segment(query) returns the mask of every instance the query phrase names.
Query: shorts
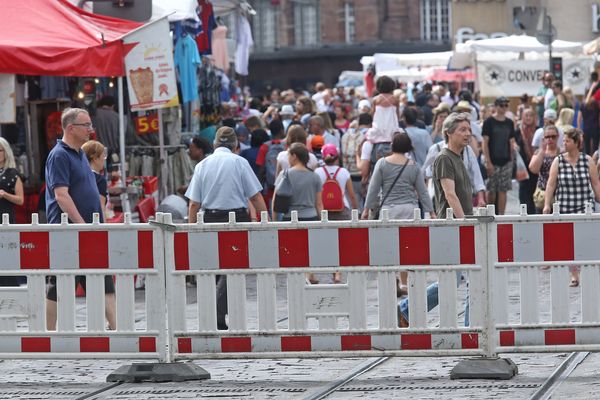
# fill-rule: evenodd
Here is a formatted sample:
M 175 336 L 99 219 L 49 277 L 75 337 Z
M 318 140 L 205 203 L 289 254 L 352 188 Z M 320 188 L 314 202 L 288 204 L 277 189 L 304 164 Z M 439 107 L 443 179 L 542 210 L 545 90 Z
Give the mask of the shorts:
M 488 177 L 488 181 L 486 187 L 487 191 L 494 192 L 506 192 L 512 189 L 513 162 L 512 161 L 502 166 L 494 166 L 494 172 Z
M 47 277 L 48 288 L 46 298 L 53 301 L 57 301 L 56 277 L 54 276 Z M 111 275 L 106 275 L 104 280 L 105 282 L 105 294 L 110 294 L 115 293 L 115 290 L 113 278 Z M 75 276 L 75 288 L 79 282 L 84 290 L 86 289 L 86 281 L 85 276 Z

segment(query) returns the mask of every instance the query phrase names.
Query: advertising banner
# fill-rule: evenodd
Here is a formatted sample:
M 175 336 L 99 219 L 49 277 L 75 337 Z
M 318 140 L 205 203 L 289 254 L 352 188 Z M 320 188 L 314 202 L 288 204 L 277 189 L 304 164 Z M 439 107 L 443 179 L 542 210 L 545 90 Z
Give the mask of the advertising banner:
M 11 74 L 0 74 L 0 123 L 16 123 L 16 76 Z
M 123 38 L 125 44 L 129 44 L 132 48 L 125 57 L 126 74 L 131 110 L 135 111 L 156 109 L 172 107 L 179 105 L 173 57 L 172 43 L 169 31 L 168 19 L 164 18 L 145 26 Z
M 541 86 L 544 72 L 548 70 L 548 60 L 524 60 L 502 61 L 485 61 L 477 60 L 477 80 L 481 96 L 488 97 L 506 96 L 511 97 L 517 97 L 524 94 L 535 95 Z M 569 86 L 575 95 L 584 95 L 586 89 L 589 85 L 589 77 L 593 61 L 589 58 L 573 58 L 571 59 L 563 59 L 563 87 Z

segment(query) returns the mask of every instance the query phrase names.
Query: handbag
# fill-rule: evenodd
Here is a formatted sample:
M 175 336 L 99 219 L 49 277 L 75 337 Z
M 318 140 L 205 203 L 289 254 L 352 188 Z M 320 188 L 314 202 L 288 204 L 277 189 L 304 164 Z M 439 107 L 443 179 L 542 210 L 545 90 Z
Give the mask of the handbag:
M 404 170 L 408 164 L 409 160 L 407 160 L 407 161 L 403 166 L 394 180 L 392 184 L 386 193 L 377 207 L 372 210 L 372 219 L 379 219 L 379 216 L 381 208 L 387 198 L 391 192 L 391 191 L 402 174 Z
M 288 213 L 290 209 L 293 190 L 288 174 L 288 168 L 283 172 L 281 181 L 277 184 L 275 188 L 275 192 L 273 204 L 273 211 L 278 213 L 282 213 L 284 214 Z
M 536 187 L 536 188 L 533 194 L 533 200 L 534 206 L 538 209 L 543 209 L 545 204 L 545 190 L 541 189 L 540 187 Z

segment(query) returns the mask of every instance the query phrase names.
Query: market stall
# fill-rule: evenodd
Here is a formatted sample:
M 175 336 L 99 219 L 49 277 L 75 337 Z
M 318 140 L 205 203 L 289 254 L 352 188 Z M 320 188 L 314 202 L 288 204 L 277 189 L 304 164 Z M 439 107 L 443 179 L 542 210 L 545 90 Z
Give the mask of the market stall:
M 449 65 L 455 68 L 474 67 L 476 71 L 478 89 L 482 96 L 491 97 L 503 95 L 509 97 L 518 97 L 525 93 L 533 96 L 541 85 L 542 76 L 549 68 L 548 46 L 540 43 L 535 37 L 524 35 L 514 35 L 500 38 L 471 41 L 457 45 Z M 562 58 L 563 85 L 570 87 L 575 95 L 583 95 L 588 84 L 589 73 L 593 63 L 593 58 L 584 53 L 582 43 L 556 40 L 552 44 L 552 56 Z

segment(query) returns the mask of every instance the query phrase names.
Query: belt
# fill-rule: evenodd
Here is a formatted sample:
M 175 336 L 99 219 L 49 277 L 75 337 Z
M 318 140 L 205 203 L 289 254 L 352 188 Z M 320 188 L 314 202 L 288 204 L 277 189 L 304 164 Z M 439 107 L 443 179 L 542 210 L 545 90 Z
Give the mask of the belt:
M 203 211 L 206 213 L 212 214 L 221 213 L 227 213 L 232 212 L 239 213 L 244 212 L 242 213 L 246 213 L 249 211 L 245 208 L 239 208 L 235 209 L 220 210 L 216 209 L 204 209 Z

